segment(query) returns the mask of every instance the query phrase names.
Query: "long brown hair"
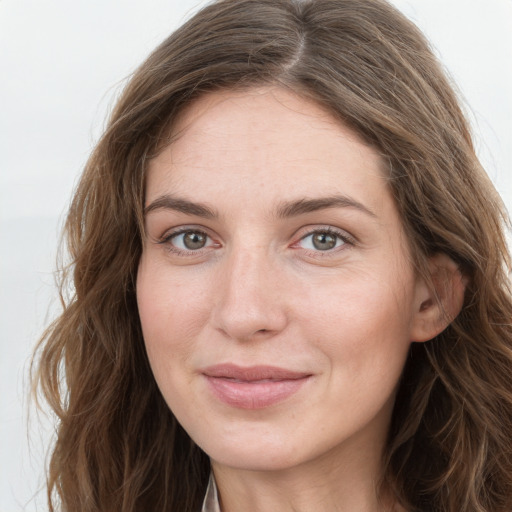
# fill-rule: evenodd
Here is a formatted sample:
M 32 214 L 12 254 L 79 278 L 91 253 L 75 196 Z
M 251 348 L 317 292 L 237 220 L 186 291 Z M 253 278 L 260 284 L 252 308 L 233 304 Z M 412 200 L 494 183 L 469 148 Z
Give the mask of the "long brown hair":
M 34 380 L 58 417 L 58 428 L 47 475 L 50 510 L 79 511 L 162 511 L 191 512 L 199 509 L 209 473 L 208 458 L 183 431 L 159 393 L 145 354 L 135 297 L 135 279 L 142 248 L 144 179 L 147 162 L 168 141 L 176 115 L 198 96 L 219 89 L 278 83 L 318 102 L 377 149 L 388 163 L 388 182 L 398 206 L 418 271 L 428 277 L 427 257 L 444 252 L 456 262 L 468 281 L 463 311 L 444 332 L 428 343 L 413 344 L 400 384 L 385 456 L 383 483 L 409 511 L 470 512 L 512 511 L 512 304 L 509 274 L 511 264 L 504 235 L 507 213 L 475 155 L 469 129 L 454 92 L 420 31 L 384 0 L 222 0 L 207 6 L 162 43 L 134 74 L 114 110 L 104 134 L 87 163 L 68 214 L 65 231 L 70 264 L 62 274 L 62 290 L 73 289 L 60 317 L 48 328 L 39 345 L 34 364 Z

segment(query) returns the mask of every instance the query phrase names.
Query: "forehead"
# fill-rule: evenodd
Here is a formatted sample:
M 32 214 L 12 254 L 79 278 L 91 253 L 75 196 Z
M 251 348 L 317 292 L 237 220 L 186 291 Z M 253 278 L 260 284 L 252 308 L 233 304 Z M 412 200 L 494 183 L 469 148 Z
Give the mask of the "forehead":
M 173 145 L 185 136 L 190 143 L 194 138 L 209 137 L 212 144 L 229 147 L 235 143 L 245 148 L 269 144 L 273 146 L 288 144 L 297 150 L 301 143 L 311 141 L 312 135 L 321 135 L 314 142 L 319 149 L 329 145 L 333 138 L 349 140 L 361 147 L 371 151 L 378 157 L 377 153 L 354 131 L 346 126 L 322 105 L 291 90 L 276 86 L 265 86 L 239 90 L 223 90 L 202 95 L 180 112 L 173 125 L 172 134 Z M 310 148 L 311 144 L 307 143 L 305 149 Z
M 317 103 L 279 87 L 265 87 L 241 91 L 224 91 L 207 94 L 199 98 L 184 110 L 174 124 L 172 143 L 150 162 L 147 184 L 147 195 L 149 199 L 163 188 L 175 190 L 202 200 L 223 196 L 227 189 L 238 189 L 238 197 L 249 199 L 257 192 L 273 201 L 293 199 L 295 195 L 309 196 L 313 195 L 354 194 L 371 196 L 373 201 L 378 201 L 385 187 L 383 159 L 376 150 L 361 140 L 355 132 L 345 126 Z

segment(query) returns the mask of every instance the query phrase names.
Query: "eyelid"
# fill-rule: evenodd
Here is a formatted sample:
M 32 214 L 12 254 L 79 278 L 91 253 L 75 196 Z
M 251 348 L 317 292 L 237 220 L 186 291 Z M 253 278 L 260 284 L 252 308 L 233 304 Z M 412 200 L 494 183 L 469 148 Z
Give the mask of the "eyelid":
M 213 236 L 211 235 L 209 230 L 201 226 L 189 225 L 184 226 L 179 226 L 168 230 L 160 237 L 154 241 L 159 245 L 163 245 L 168 252 L 181 256 L 200 256 L 206 251 L 219 247 L 220 243 L 216 242 Z M 199 233 L 205 235 L 212 243 L 208 244 L 205 246 L 196 250 L 190 249 L 182 249 L 172 244 L 172 240 L 182 234 L 188 233 L 191 232 Z
M 337 247 L 324 251 L 318 250 L 304 249 L 304 250 L 326 255 L 331 254 L 340 250 L 344 250 L 344 246 L 353 246 L 357 244 L 357 239 L 352 235 L 346 231 L 331 225 L 316 225 L 314 226 L 307 226 L 298 231 L 297 240 L 292 244 L 291 248 L 300 248 L 299 244 L 306 238 L 317 233 L 326 233 L 331 234 L 339 238 L 343 243 L 341 247 Z
M 162 244 L 168 242 L 175 237 L 179 236 L 178 235 L 190 232 L 194 232 L 203 234 L 210 238 L 211 238 L 208 233 L 205 229 L 192 226 L 182 226 L 168 230 L 160 237 L 158 239 L 157 243 Z
M 308 225 L 298 229 L 293 237 L 294 241 L 288 247 L 295 249 L 301 249 L 306 252 L 311 254 L 315 257 L 327 257 L 350 248 L 358 243 L 357 239 L 352 235 L 343 229 L 330 225 Z M 209 229 L 199 225 L 181 225 L 167 230 L 159 237 L 154 240 L 156 244 L 164 246 L 169 253 L 181 256 L 186 256 L 190 257 L 203 255 L 206 252 L 221 247 L 222 243 L 218 242 Z M 325 250 L 304 248 L 300 246 L 301 242 L 306 238 L 317 233 L 327 233 L 337 237 L 343 242 L 340 246 Z M 212 242 L 201 248 L 197 249 L 182 249 L 172 244 L 172 239 L 180 235 L 189 232 L 195 232 L 203 234 Z

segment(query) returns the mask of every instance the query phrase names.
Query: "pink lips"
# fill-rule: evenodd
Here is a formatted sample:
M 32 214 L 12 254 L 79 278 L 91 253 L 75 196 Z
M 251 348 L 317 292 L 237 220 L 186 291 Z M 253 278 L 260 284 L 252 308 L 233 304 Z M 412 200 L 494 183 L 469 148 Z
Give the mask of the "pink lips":
M 206 378 L 213 393 L 219 400 L 229 405 L 244 409 L 261 409 L 275 404 L 284 400 L 299 390 L 311 377 L 310 373 L 297 372 L 277 367 L 267 366 L 240 367 L 233 364 L 222 364 L 203 369 L 202 373 Z

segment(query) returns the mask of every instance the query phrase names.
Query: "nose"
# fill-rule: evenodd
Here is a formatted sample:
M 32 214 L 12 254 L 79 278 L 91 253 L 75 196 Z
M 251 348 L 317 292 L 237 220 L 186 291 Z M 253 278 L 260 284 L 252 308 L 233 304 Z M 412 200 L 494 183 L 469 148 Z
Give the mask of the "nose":
M 264 249 L 257 251 L 234 251 L 223 263 L 218 275 L 218 286 L 215 304 L 212 313 L 212 317 L 215 328 L 231 339 L 245 341 L 257 338 L 266 338 L 274 336 L 286 327 L 288 315 L 285 298 L 284 274 Z

